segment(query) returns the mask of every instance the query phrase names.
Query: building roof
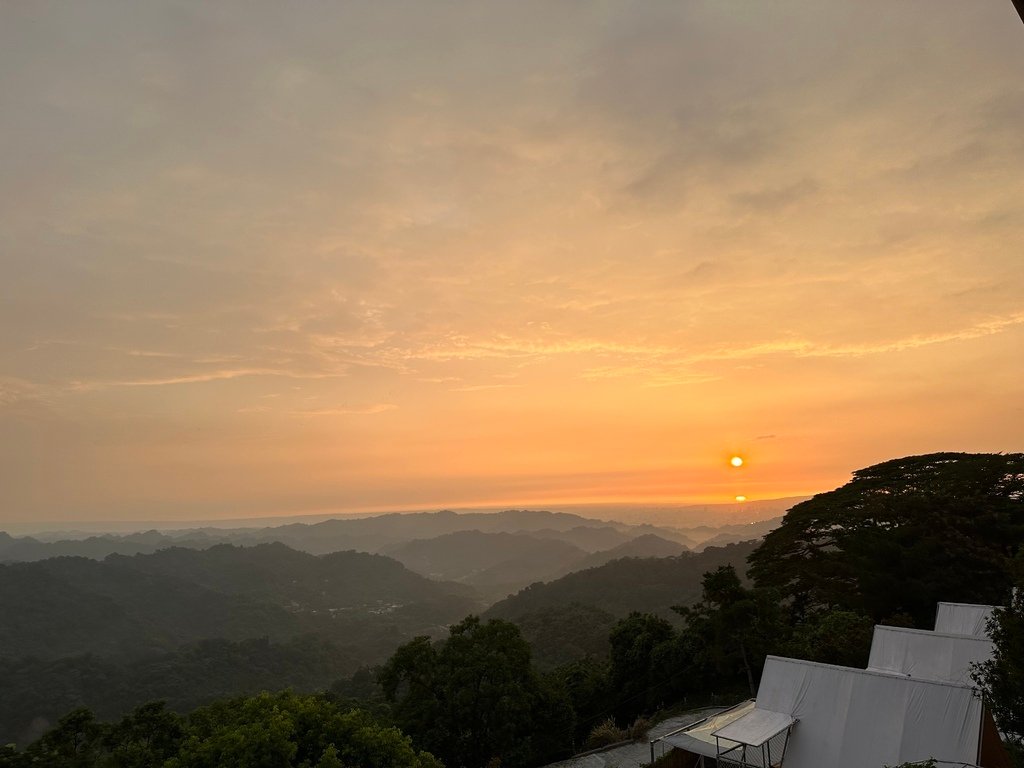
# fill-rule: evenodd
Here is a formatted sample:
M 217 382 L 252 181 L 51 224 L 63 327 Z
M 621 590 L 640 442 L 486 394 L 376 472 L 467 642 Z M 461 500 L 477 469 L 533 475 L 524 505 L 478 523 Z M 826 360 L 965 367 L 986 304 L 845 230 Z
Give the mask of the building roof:
M 745 759 L 745 765 L 760 766 L 767 759 L 760 747 L 796 725 L 785 747 L 785 768 L 866 768 L 936 759 L 939 763 L 976 764 L 984 721 L 991 721 L 973 687 L 970 675 L 972 664 L 990 659 L 994 649 L 986 630 L 994 606 L 939 603 L 935 631 L 881 626 L 875 627 L 868 670 L 772 656 L 767 656 L 757 697 L 662 739 L 665 743 L 713 758 L 718 751 Z
M 996 606 L 965 604 L 961 603 L 939 602 L 937 610 L 935 628 L 936 632 L 987 638 L 987 622 Z
M 942 681 L 971 685 L 972 664 L 990 660 L 993 650 L 993 644 L 988 638 L 904 628 L 875 626 L 868 666 L 869 670 L 894 674 L 929 680 Z
M 948 682 L 918 679 L 885 673 L 769 656 L 766 662 L 756 703 L 757 708 L 787 714 L 800 721 L 788 746 L 785 762 L 786 768 L 860 768 L 931 759 L 975 763 L 978 753 L 982 705 L 970 686 Z

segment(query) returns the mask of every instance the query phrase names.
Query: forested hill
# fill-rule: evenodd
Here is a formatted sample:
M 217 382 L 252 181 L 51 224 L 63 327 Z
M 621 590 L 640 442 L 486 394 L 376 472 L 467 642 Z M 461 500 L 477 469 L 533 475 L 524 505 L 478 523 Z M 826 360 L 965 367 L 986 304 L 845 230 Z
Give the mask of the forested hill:
M 687 551 L 688 547 L 676 541 L 672 541 L 657 535 L 648 533 L 637 537 L 616 547 L 593 553 L 575 564 L 572 570 L 576 571 L 599 567 L 615 560 L 626 558 L 658 558 L 678 556 Z
M 397 560 L 410 569 L 433 578 L 458 580 L 473 584 L 510 582 L 525 578 L 527 583 L 565 574 L 565 564 L 577 562 L 588 554 L 584 550 L 565 541 L 538 538 L 532 535 L 501 532 L 485 533 L 477 530 L 456 532 L 429 539 L 418 539 L 386 551 L 387 555 Z
M 144 553 L 151 553 L 161 548 L 173 546 L 205 547 L 217 542 L 201 535 L 187 536 L 173 536 L 153 530 L 129 535 L 104 534 L 80 538 L 66 538 L 53 541 L 44 541 L 31 536 L 14 537 L 0 530 L 0 562 L 30 562 L 55 557 L 76 556 L 100 559 L 112 554 L 130 555 Z
M 205 550 L 170 548 L 152 554 L 127 557 L 114 555 L 106 559 L 108 563 L 147 574 L 173 576 L 184 573 L 189 581 L 220 592 L 268 598 L 280 604 L 301 610 L 355 608 L 383 603 L 409 603 L 435 599 L 441 595 L 475 596 L 472 589 L 455 583 L 428 580 L 390 557 L 353 551 L 334 552 L 320 557 L 292 549 L 282 543 L 269 543 L 251 547 L 218 545 Z
M 692 547 L 696 542 L 680 530 L 591 519 L 568 513 L 525 510 L 507 510 L 494 513 L 457 513 L 449 511 L 377 515 L 372 517 L 332 519 L 316 523 L 297 522 L 271 527 L 231 528 L 227 529 L 210 527 L 177 531 L 148 531 L 124 535 L 107 534 L 82 538 L 69 537 L 53 541 L 44 541 L 30 536 L 14 537 L 0 530 L 0 563 L 32 561 L 61 556 L 84 556 L 100 559 L 111 554 L 149 554 L 168 547 L 205 548 L 222 543 L 251 546 L 259 543 L 280 542 L 294 549 L 316 554 L 352 550 L 384 554 L 411 541 L 429 539 L 466 531 L 494 534 L 530 535 L 539 540 L 559 540 L 588 552 L 611 548 L 643 534 L 652 533 Z
M 47 658 L 84 653 L 137 655 L 207 638 L 243 639 L 253 637 L 287 638 L 310 631 L 345 642 L 357 641 L 369 627 L 398 629 L 398 637 L 448 623 L 480 607 L 464 586 L 431 581 L 382 556 L 343 551 L 319 558 L 276 544 L 249 548 L 221 545 L 205 550 L 169 549 L 151 555 L 111 556 L 102 561 L 68 557 L 0 566 L 0 615 L 20 617 L 16 622 L 0 622 L 0 648 L 6 657 L 32 656 Z
M 3 656 L 13 658 L 28 656 L 49 659 L 76 654 L 133 655 L 172 648 L 181 643 L 209 637 L 240 638 L 265 635 L 276 639 L 300 632 L 300 619 L 278 604 L 217 592 L 178 577 L 143 576 L 120 565 L 81 558 L 57 558 L 36 563 L 0 566 L 0 615 L 19 619 L 0 622 L 0 648 Z
M 723 565 L 732 565 L 741 573 L 745 571 L 747 556 L 757 548 L 759 540 L 709 548 L 699 553 L 684 553 L 676 557 L 656 558 L 622 558 L 598 567 L 572 573 L 551 582 L 534 584 L 492 606 L 483 616 L 490 618 L 518 619 L 546 609 L 565 607 L 574 603 L 598 607 L 618 617 L 626 616 L 632 611 L 650 612 L 669 617 L 674 616 L 670 606 L 690 604 L 700 598 L 702 575 Z

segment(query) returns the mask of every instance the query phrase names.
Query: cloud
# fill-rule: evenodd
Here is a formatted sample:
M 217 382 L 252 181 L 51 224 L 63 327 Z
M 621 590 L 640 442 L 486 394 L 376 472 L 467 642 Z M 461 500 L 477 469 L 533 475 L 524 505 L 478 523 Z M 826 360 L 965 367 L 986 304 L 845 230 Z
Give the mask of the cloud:
M 392 403 L 376 403 L 371 405 L 349 407 L 296 410 L 285 412 L 291 415 L 309 417 L 338 416 L 341 415 L 372 415 L 394 410 L 399 407 Z
M 873 407 L 901 406 L 914 451 L 962 428 L 973 446 L 1002 448 L 1003 422 L 985 410 L 1020 378 L 1019 357 L 1005 353 L 1022 323 L 1019 243 L 1024 236 L 1020 185 L 1023 47 L 1008 7 L 946 0 L 882 3 L 730 2 L 555 4 L 531 0 L 466 11 L 465 4 L 253 4 L 131 5 L 100 1 L 85 7 L 19 7 L 1 28 L 0 180 L 0 408 L 46 402 L 47 417 L 24 427 L 42 457 L 74 442 L 100 470 L 124 477 L 124 467 L 226 467 L 266 440 L 264 413 L 288 416 L 281 440 L 310 467 L 326 455 L 322 478 L 238 470 L 276 487 L 262 498 L 284 498 L 309 486 L 329 498 L 339 467 L 359 464 L 339 446 L 357 445 L 378 463 L 408 474 L 365 491 L 373 499 L 430 476 L 452 488 L 489 461 L 523 469 L 540 444 L 595 424 L 639 461 L 660 462 L 671 431 L 697 443 L 779 429 L 829 442 L 828 430 L 806 424 L 809 381 L 827 416 L 851 426 L 847 444 L 869 445 L 874 424 L 850 403 L 880 380 L 891 388 Z M 18 496 L 33 512 L 98 492 L 92 479 L 71 476 L 46 502 L 25 478 Z M 580 462 L 556 471 L 584 473 L 599 440 L 548 456 Z M 953 398 L 956 383 L 983 370 L 986 396 Z M 169 498 L 191 484 L 169 470 L 148 487 Z M 395 418 L 344 418 L 320 431 L 315 417 L 380 415 L 394 407 Z M 183 448 L 175 430 L 206 436 Z M 341 478 L 354 488 L 367 473 Z
M 0 408 L 6 408 L 27 402 L 39 400 L 41 394 L 39 388 L 31 382 L 17 378 L 0 376 Z
M 805 178 L 788 184 L 764 188 L 754 191 L 733 194 L 733 200 L 738 208 L 760 213 L 768 213 L 775 212 L 788 207 L 816 193 L 820 188 L 820 184 L 812 179 Z
M 161 387 L 197 384 L 253 377 L 269 377 L 299 379 L 329 379 L 346 377 L 345 373 L 302 372 L 278 369 L 251 369 L 241 368 L 204 372 L 163 378 L 124 380 L 90 381 L 77 381 L 70 384 L 70 389 L 76 391 L 88 391 L 127 387 Z
M 521 388 L 523 384 L 503 383 L 493 383 L 489 384 L 468 385 L 460 387 L 450 388 L 449 391 L 454 392 L 471 392 L 504 389 L 517 388 Z

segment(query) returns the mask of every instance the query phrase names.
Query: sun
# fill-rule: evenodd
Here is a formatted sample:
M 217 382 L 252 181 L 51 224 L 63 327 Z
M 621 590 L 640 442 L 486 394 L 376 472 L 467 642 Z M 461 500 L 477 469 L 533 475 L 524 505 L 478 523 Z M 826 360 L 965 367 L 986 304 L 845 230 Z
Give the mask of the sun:
M 735 497 L 735 501 L 740 502 L 745 502 L 748 498 L 744 495 L 736 495 Z
M 743 466 L 744 462 L 743 458 L 737 455 L 730 458 L 730 464 L 734 467 L 738 468 Z

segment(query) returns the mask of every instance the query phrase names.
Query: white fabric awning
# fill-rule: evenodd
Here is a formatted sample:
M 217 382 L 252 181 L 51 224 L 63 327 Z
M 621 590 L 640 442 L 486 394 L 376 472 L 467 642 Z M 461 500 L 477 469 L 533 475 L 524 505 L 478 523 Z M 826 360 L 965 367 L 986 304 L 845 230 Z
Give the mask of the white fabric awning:
M 794 724 L 795 720 L 791 715 L 755 707 L 751 711 L 734 721 L 716 730 L 712 735 L 721 739 L 725 739 L 750 746 L 759 747 Z
M 754 701 L 750 700 L 741 703 L 729 709 L 711 716 L 699 722 L 675 732 L 664 736 L 659 740 L 669 745 L 692 753 L 709 757 L 716 757 L 716 740 L 714 734 L 717 730 L 742 717 L 754 709 Z M 723 749 L 734 746 L 732 742 L 725 742 L 721 745 Z

